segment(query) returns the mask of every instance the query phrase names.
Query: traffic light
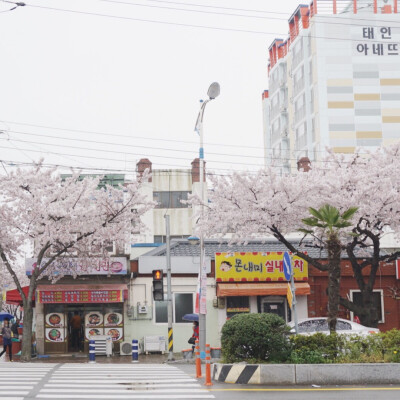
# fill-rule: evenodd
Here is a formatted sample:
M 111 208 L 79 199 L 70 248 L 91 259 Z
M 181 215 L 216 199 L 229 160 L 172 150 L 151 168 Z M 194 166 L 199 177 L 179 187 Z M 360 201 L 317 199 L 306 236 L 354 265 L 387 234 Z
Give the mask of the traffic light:
M 153 299 L 156 301 L 163 301 L 164 299 L 163 284 L 163 270 L 154 270 L 152 271 L 153 279 Z

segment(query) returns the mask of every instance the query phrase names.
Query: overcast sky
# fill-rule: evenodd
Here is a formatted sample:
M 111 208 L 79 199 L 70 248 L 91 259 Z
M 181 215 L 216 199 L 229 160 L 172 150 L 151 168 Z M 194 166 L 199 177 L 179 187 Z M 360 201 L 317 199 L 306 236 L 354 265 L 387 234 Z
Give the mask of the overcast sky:
M 205 158 L 209 169 L 227 173 L 231 170 L 253 170 L 263 166 L 262 91 L 267 88 L 268 48 L 274 38 L 287 36 L 289 18 L 300 1 L 286 0 L 275 2 L 267 0 L 139 0 L 104 1 L 100 0 L 26 0 L 27 6 L 8 11 L 13 5 L 9 3 L 0 3 L 0 109 L 0 160 L 4 161 L 0 174 L 12 169 L 10 162 L 33 162 L 44 156 L 45 163 L 85 168 L 84 172 L 95 172 L 96 168 L 110 171 L 132 173 L 138 160 L 144 156 L 153 162 L 153 168 L 189 168 L 192 160 L 198 156 L 199 139 L 194 130 L 201 99 L 206 97 L 208 86 L 215 81 L 220 83 L 222 95 L 207 105 L 204 121 Z

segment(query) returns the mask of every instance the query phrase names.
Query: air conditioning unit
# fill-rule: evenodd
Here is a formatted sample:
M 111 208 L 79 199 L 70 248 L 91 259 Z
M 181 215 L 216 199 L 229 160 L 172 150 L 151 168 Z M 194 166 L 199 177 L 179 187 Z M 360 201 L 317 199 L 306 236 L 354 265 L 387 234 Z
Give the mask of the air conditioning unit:
M 132 344 L 130 342 L 126 341 L 120 344 L 120 355 L 132 355 Z
M 164 336 L 145 336 L 143 339 L 143 350 L 146 355 L 150 352 L 160 352 L 164 354 L 166 347 L 166 341 Z
M 142 305 L 138 304 L 137 306 L 137 310 L 138 314 L 146 314 L 148 313 L 148 309 L 147 305 Z

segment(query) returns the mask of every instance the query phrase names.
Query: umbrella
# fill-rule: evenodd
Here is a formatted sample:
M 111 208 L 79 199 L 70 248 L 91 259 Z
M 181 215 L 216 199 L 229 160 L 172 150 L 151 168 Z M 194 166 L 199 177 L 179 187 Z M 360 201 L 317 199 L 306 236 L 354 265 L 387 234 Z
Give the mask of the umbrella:
M 4 312 L 0 312 L 0 321 L 5 321 L 3 320 L 8 319 L 10 320 L 14 318 L 14 316 L 8 313 Z
M 199 321 L 199 317 L 198 314 L 185 314 L 182 318 L 182 320 L 187 321 Z

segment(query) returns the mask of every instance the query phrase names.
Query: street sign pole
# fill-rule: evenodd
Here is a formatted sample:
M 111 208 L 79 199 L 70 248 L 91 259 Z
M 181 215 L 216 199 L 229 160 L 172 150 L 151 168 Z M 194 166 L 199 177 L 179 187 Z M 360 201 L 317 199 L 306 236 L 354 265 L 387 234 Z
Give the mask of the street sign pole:
M 292 307 L 293 314 L 295 327 L 295 332 L 297 335 L 298 331 L 298 326 L 297 309 L 296 304 L 297 304 L 296 300 L 296 296 L 295 292 L 296 292 L 294 281 L 294 273 L 292 268 L 291 279 L 291 287 L 293 296 Z
M 295 292 L 296 292 L 294 280 L 294 270 L 292 266 L 292 259 L 289 253 L 290 252 L 285 252 L 283 258 L 283 267 L 284 273 L 286 280 L 291 282 L 291 290 L 293 298 L 292 299 L 292 311 L 295 327 L 295 331 L 297 335 L 298 332 L 298 322 L 296 304 L 296 297 Z

